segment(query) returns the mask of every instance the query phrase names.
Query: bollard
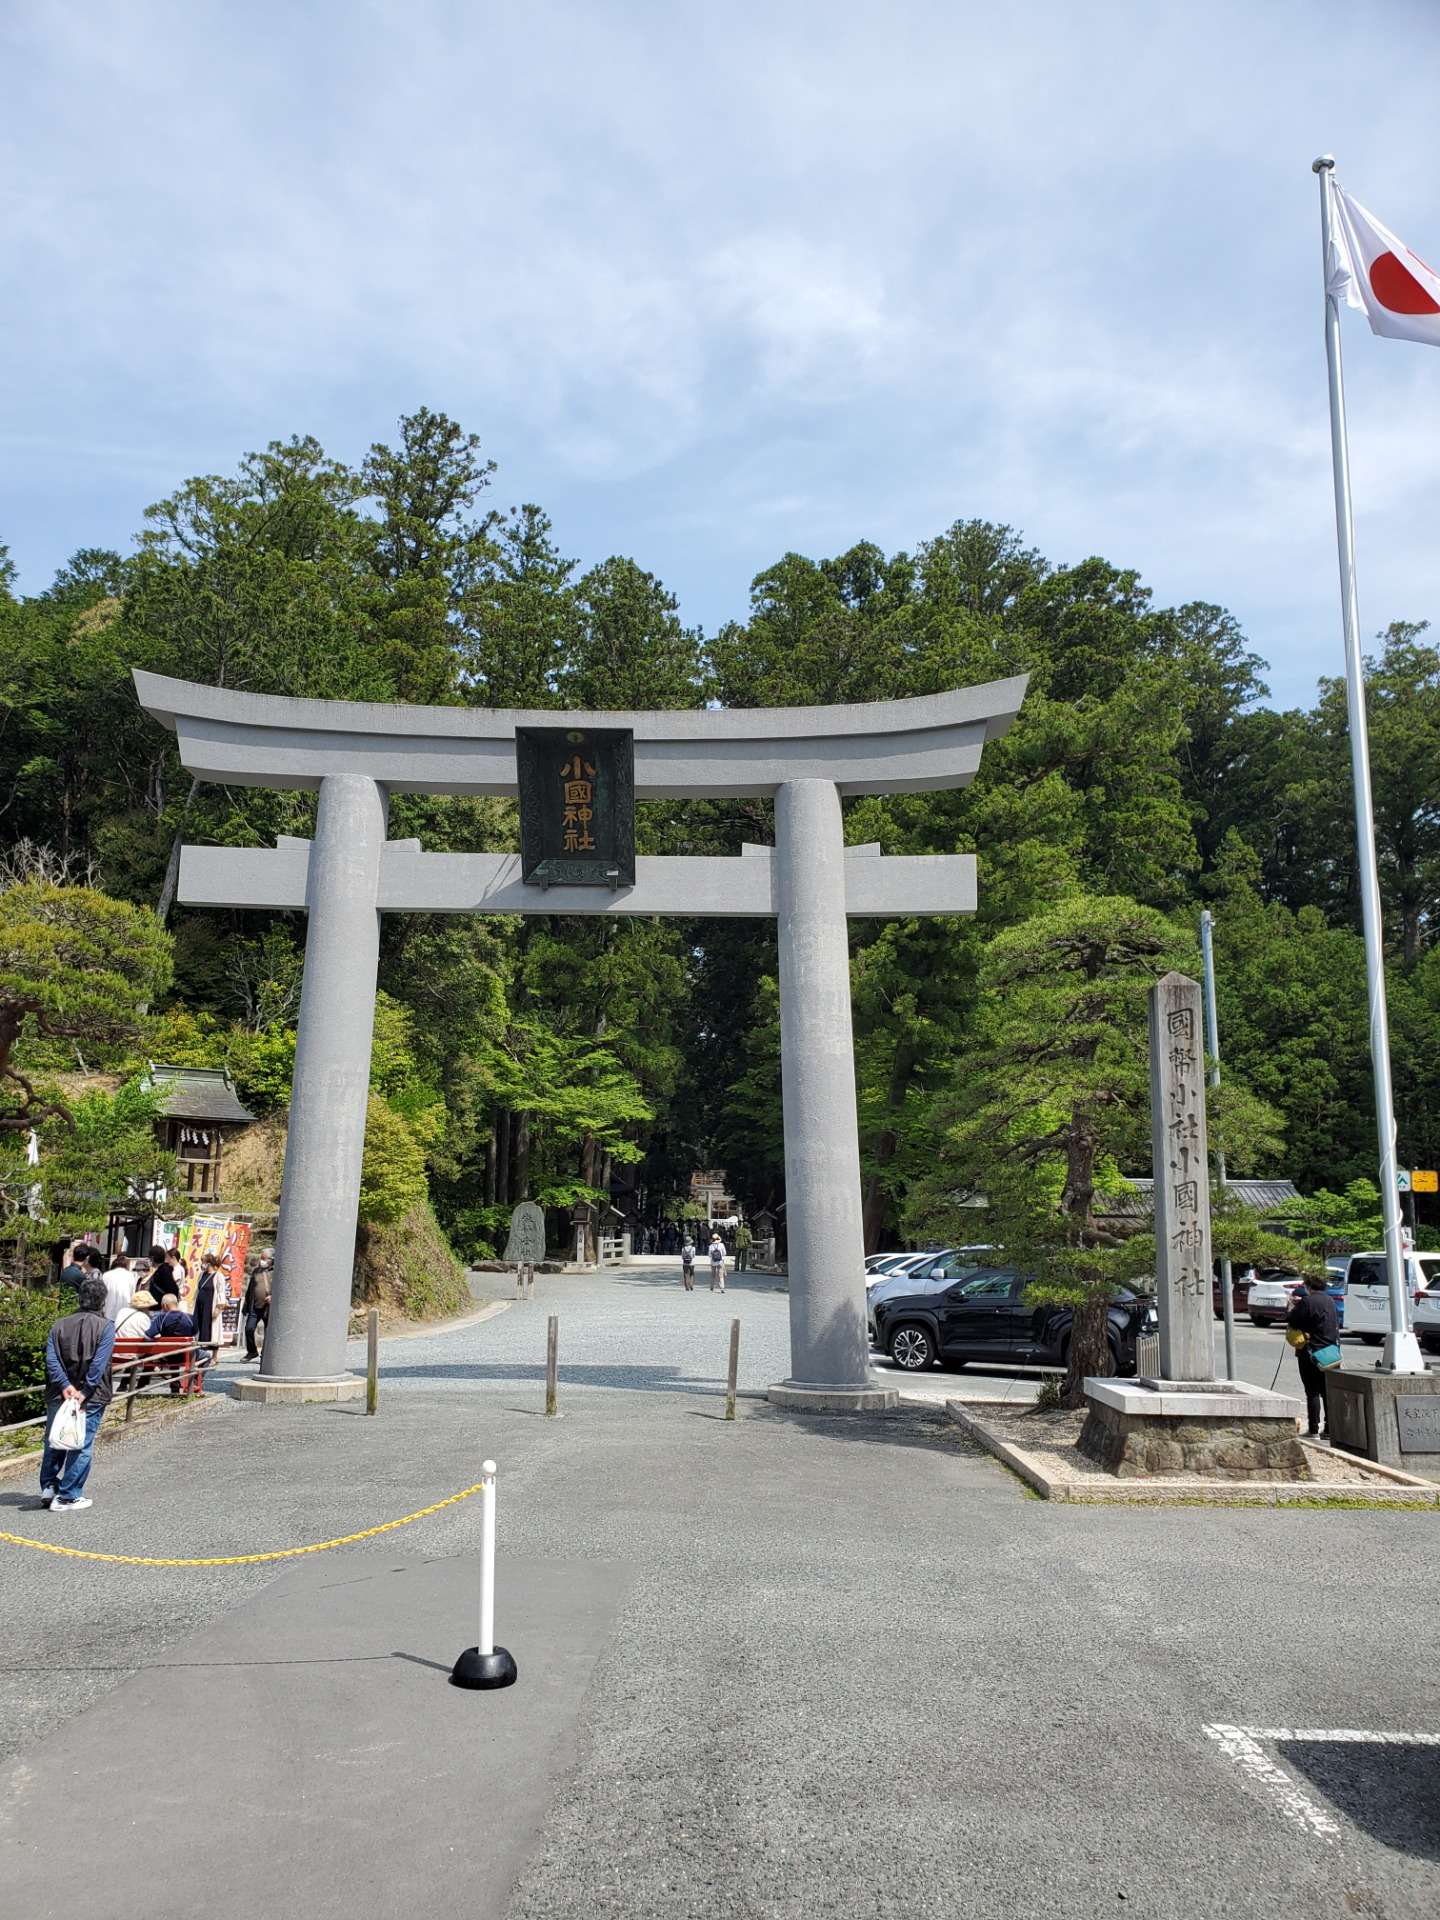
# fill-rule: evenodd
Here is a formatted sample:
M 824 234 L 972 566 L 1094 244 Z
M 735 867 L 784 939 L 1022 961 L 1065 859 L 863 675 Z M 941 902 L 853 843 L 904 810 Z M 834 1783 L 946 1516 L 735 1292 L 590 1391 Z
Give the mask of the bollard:
M 557 1416 L 558 1410 L 557 1398 L 558 1380 L 558 1316 L 553 1315 L 548 1317 L 546 1372 L 546 1396 L 545 1413 L 547 1417 Z
M 472 1690 L 492 1690 L 512 1685 L 518 1677 L 516 1663 L 506 1648 L 494 1646 L 494 1608 L 496 1463 L 488 1459 L 482 1463 L 481 1521 L 481 1581 L 479 1638 L 477 1646 L 465 1649 L 455 1663 L 450 1677 L 453 1685 Z
M 378 1309 L 372 1307 L 367 1314 L 367 1364 L 366 1387 L 366 1415 L 373 1415 L 377 1412 L 378 1389 L 378 1340 L 379 1334 Z
M 736 1417 L 736 1400 L 740 1335 L 740 1320 L 736 1318 L 731 1322 L 725 1413 L 725 1420 L 733 1422 Z

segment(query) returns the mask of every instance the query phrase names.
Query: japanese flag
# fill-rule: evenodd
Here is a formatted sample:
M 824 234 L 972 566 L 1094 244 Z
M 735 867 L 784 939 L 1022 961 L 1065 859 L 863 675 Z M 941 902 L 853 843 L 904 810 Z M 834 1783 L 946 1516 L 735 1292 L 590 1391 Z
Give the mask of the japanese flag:
M 1327 265 L 1327 292 L 1364 311 L 1375 334 L 1440 346 L 1440 276 L 1337 184 L 1332 186 L 1334 215 L 1332 255 Z

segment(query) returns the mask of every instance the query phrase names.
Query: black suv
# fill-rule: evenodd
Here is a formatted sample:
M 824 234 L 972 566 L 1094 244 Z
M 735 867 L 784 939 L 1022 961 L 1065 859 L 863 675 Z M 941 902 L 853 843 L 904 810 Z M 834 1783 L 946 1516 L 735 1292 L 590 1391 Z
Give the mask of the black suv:
M 1026 1305 L 1023 1296 L 1034 1276 L 1003 1268 L 981 1268 L 940 1292 L 900 1293 L 874 1302 L 875 1345 L 904 1370 L 925 1370 L 938 1361 L 949 1368 L 987 1360 L 1012 1364 L 1064 1366 L 1067 1362 L 1073 1315 L 1069 1307 Z M 1118 1286 L 1108 1312 L 1108 1336 L 1116 1374 L 1135 1373 L 1135 1337 L 1156 1323 L 1152 1299 Z

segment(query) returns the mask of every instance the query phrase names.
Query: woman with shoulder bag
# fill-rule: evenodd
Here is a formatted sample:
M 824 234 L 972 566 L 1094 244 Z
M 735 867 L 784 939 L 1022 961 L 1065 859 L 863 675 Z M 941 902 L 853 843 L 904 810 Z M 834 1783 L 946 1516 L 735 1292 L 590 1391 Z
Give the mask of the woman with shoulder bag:
M 1340 1364 L 1339 1325 L 1336 1307 L 1329 1294 L 1326 1276 L 1306 1276 L 1304 1295 L 1293 1303 L 1287 1315 L 1287 1327 L 1303 1336 L 1304 1344 L 1296 1347 L 1296 1357 L 1306 1398 L 1308 1419 L 1307 1437 L 1317 1437 L 1326 1425 L 1326 1393 L 1325 1372 Z

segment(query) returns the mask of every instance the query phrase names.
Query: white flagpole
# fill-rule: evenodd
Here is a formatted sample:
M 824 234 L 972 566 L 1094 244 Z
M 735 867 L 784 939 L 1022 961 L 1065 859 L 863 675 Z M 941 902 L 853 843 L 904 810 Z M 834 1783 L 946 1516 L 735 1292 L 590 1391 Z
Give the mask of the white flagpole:
M 1390 1305 L 1390 1330 L 1386 1337 L 1381 1368 L 1398 1373 L 1424 1373 L 1424 1361 L 1410 1323 L 1402 1243 L 1381 916 L 1355 566 L 1354 535 L 1342 369 L 1338 296 L 1330 288 L 1333 257 L 1332 155 L 1325 155 L 1313 162 L 1321 192 L 1322 255 L 1333 472 L 1359 874 L 1369 1003 L 1369 1025 L 1380 1158 L 1380 1184 Z

